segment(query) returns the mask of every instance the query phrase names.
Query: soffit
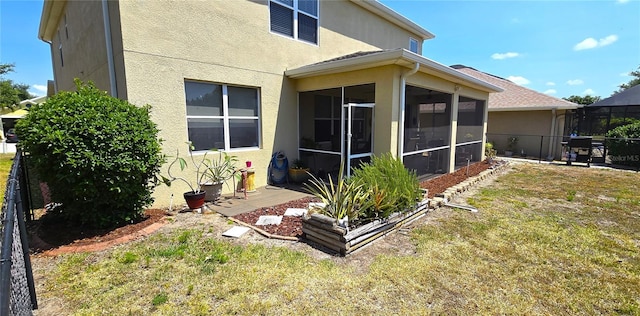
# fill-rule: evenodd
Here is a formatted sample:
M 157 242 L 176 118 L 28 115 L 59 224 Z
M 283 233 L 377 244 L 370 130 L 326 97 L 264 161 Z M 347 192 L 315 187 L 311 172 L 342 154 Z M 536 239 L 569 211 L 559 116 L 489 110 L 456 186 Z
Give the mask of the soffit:
M 51 42 L 55 33 L 66 4 L 67 0 L 45 0 L 43 5 L 43 9 L 41 17 L 40 22 L 38 37 L 39 38 L 44 41 Z

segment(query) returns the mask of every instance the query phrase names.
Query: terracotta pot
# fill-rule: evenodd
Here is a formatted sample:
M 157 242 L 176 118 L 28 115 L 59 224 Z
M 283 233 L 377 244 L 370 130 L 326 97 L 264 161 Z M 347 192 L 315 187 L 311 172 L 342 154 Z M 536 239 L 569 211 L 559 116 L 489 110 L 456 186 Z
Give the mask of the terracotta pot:
M 191 191 L 190 191 L 183 193 L 183 196 L 187 204 L 190 209 L 195 209 L 200 208 L 204 205 L 206 192 L 204 191 L 195 192 Z

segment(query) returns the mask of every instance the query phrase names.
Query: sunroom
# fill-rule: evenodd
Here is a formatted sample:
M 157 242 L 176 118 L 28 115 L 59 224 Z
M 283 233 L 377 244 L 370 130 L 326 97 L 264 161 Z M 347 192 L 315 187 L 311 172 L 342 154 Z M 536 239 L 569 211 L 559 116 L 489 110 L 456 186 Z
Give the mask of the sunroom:
M 351 168 L 370 160 L 371 156 L 390 152 L 395 156 L 401 158 L 405 166 L 424 178 L 453 171 L 468 164 L 483 159 L 487 112 L 488 93 L 499 92 L 500 88 L 403 49 L 370 52 L 361 52 L 331 60 L 286 71 L 287 76 L 294 80 L 298 94 L 298 158 L 307 163 L 313 173 L 321 177 L 337 174 L 342 161 L 345 165 L 345 172 L 349 175 Z

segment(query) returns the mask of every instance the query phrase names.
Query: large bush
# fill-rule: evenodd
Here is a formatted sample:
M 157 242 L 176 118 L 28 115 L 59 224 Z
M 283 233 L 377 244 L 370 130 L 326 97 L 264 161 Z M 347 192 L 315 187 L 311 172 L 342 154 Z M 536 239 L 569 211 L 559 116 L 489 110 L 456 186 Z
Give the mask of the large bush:
M 640 122 L 635 122 L 635 123 L 617 127 L 611 130 L 607 134 L 607 138 L 612 138 L 607 141 L 608 150 L 608 154 L 613 164 L 616 164 L 640 167 Z
M 149 113 L 151 106 L 137 107 L 127 102 L 110 96 L 96 88 L 92 83 L 84 84 L 76 80 L 77 92 L 61 92 L 48 99 L 46 103 L 33 106 L 27 115 L 17 123 L 16 130 L 20 140 L 19 146 L 30 155 L 31 162 L 43 181 L 48 183 L 53 201 L 62 203 L 61 214 L 65 219 L 74 223 L 105 227 L 133 220 L 142 216 L 144 207 L 154 202 L 151 195 L 155 185 L 155 177 L 164 161 L 156 124 L 151 121 Z

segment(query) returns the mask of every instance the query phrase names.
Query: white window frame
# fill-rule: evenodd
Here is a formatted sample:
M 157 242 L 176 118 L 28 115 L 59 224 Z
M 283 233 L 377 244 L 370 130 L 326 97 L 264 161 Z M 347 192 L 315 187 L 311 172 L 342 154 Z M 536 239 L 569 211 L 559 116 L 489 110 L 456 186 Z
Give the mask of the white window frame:
M 261 105 L 260 89 L 258 87 L 237 85 L 213 82 L 209 82 L 185 79 L 185 86 L 187 82 L 201 83 L 221 86 L 222 90 L 222 102 L 223 112 L 221 116 L 219 115 L 186 115 L 187 125 L 187 139 L 188 137 L 188 130 L 189 126 L 188 120 L 193 118 L 198 119 L 222 119 L 223 123 L 224 137 L 223 136 L 224 144 L 224 148 L 220 150 L 227 152 L 232 152 L 252 150 L 259 149 L 261 146 Z M 228 86 L 254 89 L 256 92 L 257 112 L 257 116 L 232 116 L 228 115 L 229 111 L 228 94 Z M 230 133 L 230 125 L 229 123 L 231 119 L 257 120 L 257 146 L 231 148 L 230 144 L 231 140 Z M 196 152 L 205 152 L 208 150 L 200 150 Z M 185 99 L 185 110 L 187 105 Z
M 409 40 L 409 50 L 414 53 L 419 54 L 419 41 L 417 39 L 410 37 Z M 416 50 L 414 52 L 411 48 L 413 43 L 415 43 Z
M 319 28 L 320 4 L 319 6 L 321 0 L 317 0 L 316 3 L 317 8 L 316 9 L 317 13 L 316 16 L 298 9 L 298 4 L 299 0 L 292 0 L 293 4 L 293 7 L 287 4 L 277 0 L 269 0 L 269 13 L 271 10 L 271 5 L 274 1 L 278 5 L 282 6 L 289 9 L 293 10 L 293 37 L 281 33 L 275 32 L 271 30 L 271 15 L 269 15 L 269 27 L 270 33 L 274 34 L 288 38 L 292 38 L 305 43 L 316 45 L 318 45 L 319 41 Z M 312 42 L 299 38 L 298 29 L 298 15 L 299 13 L 307 16 L 316 20 L 316 41 Z

